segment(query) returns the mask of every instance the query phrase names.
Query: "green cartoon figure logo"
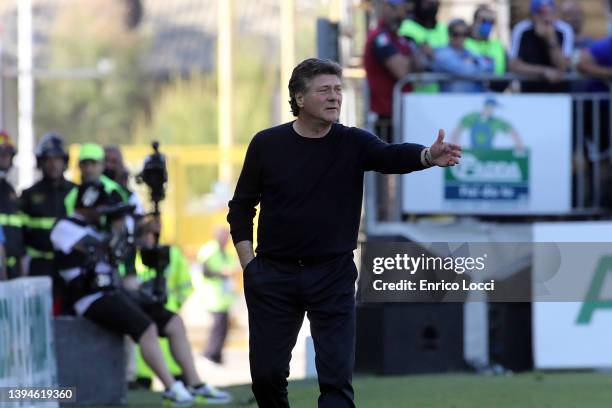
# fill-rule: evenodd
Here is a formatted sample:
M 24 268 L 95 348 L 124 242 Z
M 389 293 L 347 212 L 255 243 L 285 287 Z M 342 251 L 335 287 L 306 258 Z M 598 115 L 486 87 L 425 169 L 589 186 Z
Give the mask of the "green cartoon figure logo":
M 523 207 L 527 205 L 529 194 L 529 151 L 525 147 L 519 134 L 510 123 L 495 114 L 495 110 L 501 106 L 494 98 L 488 97 L 484 102 L 482 110 L 478 112 L 472 112 L 462 116 L 451 135 L 451 141 L 460 145 L 462 135 L 466 130 L 469 135 L 469 142 L 463 144 L 463 157 L 460 165 L 450 168 L 446 168 L 444 172 L 444 198 L 454 203 L 465 202 L 493 202 L 510 204 L 514 208 Z M 513 148 L 496 148 L 494 141 L 500 134 L 509 136 L 514 144 Z
M 490 97 L 485 100 L 483 108 L 481 112 L 472 112 L 462 117 L 458 125 L 451 134 L 451 142 L 459 144 L 463 129 L 468 129 L 470 133 L 470 149 L 482 149 L 493 150 L 493 140 L 498 133 L 505 133 L 510 135 L 515 144 L 515 148 L 519 151 L 523 150 L 523 143 L 518 133 L 509 122 L 494 115 L 495 109 L 501 105 L 493 98 Z

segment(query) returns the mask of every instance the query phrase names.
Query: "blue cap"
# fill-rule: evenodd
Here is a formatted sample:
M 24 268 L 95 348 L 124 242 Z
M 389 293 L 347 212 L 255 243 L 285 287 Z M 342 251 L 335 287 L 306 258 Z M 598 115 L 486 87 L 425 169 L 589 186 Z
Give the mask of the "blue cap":
M 530 12 L 533 14 L 539 12 L 542 7 L 546 6 L 550 7 L 554 9 L 555 7 L 555 1 L 553 0 L 531 0 L 530 8 Z
M 485 99 L 484 105 L 487 106 L 493 106 L 495 107 L 500 106 L 496 99 L 492 97 L 489 97 Z

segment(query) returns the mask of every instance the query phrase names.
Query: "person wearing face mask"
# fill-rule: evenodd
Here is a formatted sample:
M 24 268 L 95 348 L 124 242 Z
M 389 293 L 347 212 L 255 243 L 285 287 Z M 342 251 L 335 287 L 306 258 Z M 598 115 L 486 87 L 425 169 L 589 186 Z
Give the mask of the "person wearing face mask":
M 465 41 L 469 33 L 469 28 L 466 22 L 460 18 L 450 21 L 449 30 L 450 41 L 449 46 L 439 48 L 435 50 L 435 54 L 433 68 L 436 72 L 442 72 L 460 76 L 484 74 L 493 72 L 493 64 L 492 60 L 475 54 L 466 49 L 465 45 Z M 441 83 L 441 88 L 443 92 L 461 92 L 465 93 L 484 92 L 484 86 L 482 82 L 460 79 Z
M 9 172 L 13 165 L 13 159 L 16 153 L 16 149 L 12 140 L 8 133 L 4 130 L 0 130 L 0 225 L 4 231 L 6 238 L 5 246 L 6 256 L 6 270 L 8 279 L 16 278 L 22 275 L 21 263 L 21 259 L 24 254 L 23 238 L 22 231 L 22 218 L 19 214 L 18 197 L 12 185 L 8 182 L 7 177 Z
M 502 75 L 506 73 L 506 53 L 504 47 L 498 39 L 492 38 L 492 34 L 495 24 L 495 13 L 488 5 L 484 4 L 478 6 L 474 13 L 473 22 L 469 32 L 470 36 L 465 40 L 464 47 L 469 51 L 492 61 L 495 74 Z
M 437 20 L 437 15 L 440 4 L 439 0 L 415 0 L 413 18 L 404 20 L 401 25 L 398 31 L 399 35 L 410 38 L 418 44 L 423 44 L 427 46 L 431 49 L 441 47 L 447 45 L 449 40 L 447 25 Z
M 435 55 L 433 49 L 447 46 L 449 42 L 448 29 L 446 24 L 437 20 L 437 16 L 440 4 L 440 0 L 415 0 L 412 16 L 403 21 L 398 31 L 399 35 L 407 38 L 414 42 L 417 46 L 414 51 L 415 59 L 421 61 L 420 66 L 421 70 L 426 70 L 431 69 Z M 414 88 L 414 92 L 435 93 L 439 91 L 439 85 L 436 83 L 425 83 L 421 84 L 416 84 Z

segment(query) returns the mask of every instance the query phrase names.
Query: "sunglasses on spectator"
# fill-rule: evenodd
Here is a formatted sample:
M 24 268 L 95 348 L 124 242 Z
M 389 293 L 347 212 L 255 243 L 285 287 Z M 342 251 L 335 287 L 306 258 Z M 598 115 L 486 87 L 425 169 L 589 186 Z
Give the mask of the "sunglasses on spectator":
M 453 37 L 467 37 L 468 35 L 467 31 L 454 31 L 449 34 Z

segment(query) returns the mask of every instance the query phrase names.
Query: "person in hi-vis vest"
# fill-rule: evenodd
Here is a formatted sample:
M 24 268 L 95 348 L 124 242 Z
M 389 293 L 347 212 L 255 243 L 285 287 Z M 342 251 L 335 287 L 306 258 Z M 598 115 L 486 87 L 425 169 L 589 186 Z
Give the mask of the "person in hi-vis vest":
M 204 282 L 203 289 L 203 297 L 206 310 L 212 315 L 212 325 L 207 345 L 202 355 L 211 361 L 220 365 L 223 361 L 222 353 L 229 327 L 229 310 L 235 298 L 234 286 L 232 277 L 240 271 L 240 263 L 235 253 L 227 250 L 227 244 L 229 240 L 229 229 L 220 226 L 215 229 L 215 238 L 202 246 L 198 253 L 197 260 L 203 267 Z
M 169 263 L 164 272 L 166 283 L 167 300 L 164 307 L 173 312 L 178 313 L 183 304 L 193 291 L 189 263 L 178 247 L 171 245 Z M 139 247 L 153 245 L 155 241 L 154 235 L 160 232 L 160 225 L 159 220 L 152 217 L 145 217 L 140 222 L 136 231 L 136 242 Z M 154 374 L 142 357 L 139 349 L 136 353 L 136 376 L 141 384 L 150 384 Z M 144 265 L 139 250 L 136 255 L 135 266 L 137 281 L 141 283 L 154 279 L 155 275 L 154 269 Z M 176 377 L 182 377 L 181 369 L 172 356 L 168 341 L 163 338 L 159 338 L 160 346 L 171 373 Z

